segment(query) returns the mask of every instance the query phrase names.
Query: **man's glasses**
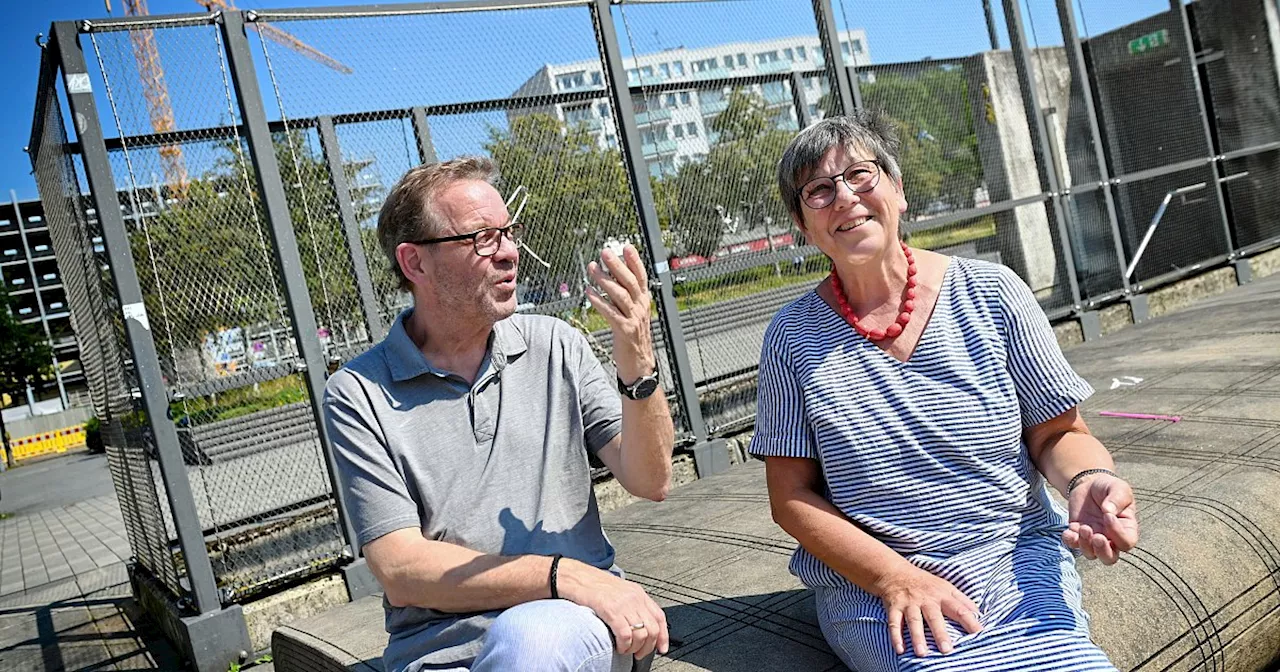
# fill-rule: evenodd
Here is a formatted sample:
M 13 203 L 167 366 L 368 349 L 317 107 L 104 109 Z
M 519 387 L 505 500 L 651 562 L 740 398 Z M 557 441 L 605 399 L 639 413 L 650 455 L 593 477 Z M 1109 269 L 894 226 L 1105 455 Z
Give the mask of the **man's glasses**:
M 475 254 L 482 257 L 491 257 L 500 249 L 503 236 L 507 237 L 518 247 L 522 245 L 522 239 L 525 232 L 525 226 L 517 222 L 529 197 L 527 190 L 520 185 L 506 202 L 507 207 L 521 191 L 525 191 L 525 195 L 516 212 L 506 227 L 487 227 L 465 234 L 412 241 L 408 241 L 412 244 L 427 245 L 467 240 L 471 241 Z
M 508 236 L 518 247 L 524 233 L 525 225 L 518 223 L 512 223 L 505 227 L 497 228 L 493 227 L 480 229 L 470 233 L 451 236 L 413 241 L 408 242 L 418 245 L 429 245 L 457 241 L 470 240 L 476 255 L 483 257 L 493 256 L 500 249 L 502 236 Z
M 877 186 L 881 171 L 877 160 L 855 162 L 837 175 L 818 177 L 809 181 L 802 187 L 801 198 L 806 205 L 812 209 L 822 209 L 832 204 L 838 195 L 836 180 L 843 180 L 847 188 L 854 193 L 863 193 L 871 191 Z

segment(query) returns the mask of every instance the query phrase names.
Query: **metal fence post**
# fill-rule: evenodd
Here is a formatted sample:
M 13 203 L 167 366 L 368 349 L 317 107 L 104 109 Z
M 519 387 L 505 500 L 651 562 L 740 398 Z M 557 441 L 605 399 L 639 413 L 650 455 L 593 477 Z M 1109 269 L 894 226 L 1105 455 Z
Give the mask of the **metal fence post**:
M 1195 96 L 1206 144 L 1206 149 L 1211 158 L 1212 170 L 1214 178 L 1214 188 L 1217 198 L 1219 212 L 1225 238 L 1226 250 L 1229 260 L 1235 261 L 1237 255 L 1224 198 L 1223 189 L 1224 164 L 1214 145 L 1214 137 L 1204 97 L 1204 89 L 1200 74 L 1198 60 L 1194 44 L 1194 38 L 1186 5 L 1180 0 L 1170 0 L 1171 11 L 1180 22 L 1186 47 L 1184 54 L 1188 61 L 1194 86 Z
M 386 333 L 379 308 L 377 296 L 373 288 L 368 264 L 358 223 L 355 217 L 351 194 L 332 117 L 325 115 L 317 118 L 320 141 L 332 182 L 361 301 L 371 342 L 380 340 Z
M 842 108 L 842 114 L 848 114 L 863 107 L 860 91 L 850 77 L 850 69 L 845 68 L 843 61 L 839 33 L 835 19 L 831 0 L 812 0 L 812 4 L 820 40 L 828 68 L 834 80 L 832 83 L 838 93 Z M 856 73 L 852 73 L 852 78 L 857 78 Z
M 1068 279 L 1072 305 L 1077 312 L 1081 309 L 1081 295 L 1063 206 L 1060 181 L 1052 159 L 1053 155 L 1035 87 L 1035 73 L 1018 0 L 1003 0 L 1003 6 L 1024 106 L 1041 183 L 1050 194 L 1057 226 L 1059 245 Z
M 317 332 L 317 325 L 305 278 L 283 183 L 280 174 L 246 31 L 244 11 L 223 12 L 221 27 L 234 89 L 245 129 L 256 181 L 271 232 L 275 264 L 284 285 L 286 303 L 291 315 L 292 330 L 305 366 L 305 378 L 330 486 L 332 490 L 343 540 L 350 546 L 353 558 L 359 558 L 360 550 L 350 523 L 344 494 L 338 476 L 331 443 L 325 426 L 322 406 L 327 368 Z
M 1000 50 L 1000 44 L 997 27 L 992 9 L 991 0 L 982 0 L 983 9 L 986 22 L 991 50 L 996 51 Z
M 1126 295 L 1130 294 L 1130 282 L 1123 272 L 1128 264 L 1125 253 L 1115 203 L 1114 191 L 1104 150 L 1096 104 L 1094 99 L 1073 10 L 1070 0 L 1056 0 L 1062 33 L 1067 44 L 1067 57 L 1071 79 L 1079 85 L 1090 132 L 1090 138 L 1094 148 L 1094 155 L 1099 174 L 1098 182 L 1103 192 L 1109 224 L 1123 289 Z M 1134 314 L 1135 321 L 1142 321 Z
M 191 595 L 197 611 L 202 615 L 218 611 L 222 606 L 187 474 L 177 431 L 168 414 L 168 397 L 137 274 L 128 234 L 121 211 L 113 174 L 96 106 L 91 82 L 75 22 L 55 22 L 49 48 L 55 48 L 63 66 L 64 83 L 81 148 L 85 173 L 102 230 L 103 243 L 108 255 L 110 271 L 123 313 L 126 340 L 137 374 L 141 397 L 155 443 L 160 469 L 190 584 Z
M 609 0 L 595 0 L 589 5 L 600 42 L 599 46 L 609 94 L 619 125 L 619 142 L 624 156 L 624 166 L 637 204 L 641 233 L 652 264 L 651 268 L 659 290 L 658 317 L 671 351 L 675 388 L 682 409 L 697 443 L 694 449 L 696 465 L 700 476 L 709 475 L 728 468 L 728 455 L 719 443 L 708 443 L 708 432 L 702 414 L 673 287 L 673 277 L 668 264 L 668 253 L 662 240 L 661 232 L 631 95 Z
M 809 113 L 803 88 L 803 79 L 798 72 L 793 71 L 790 76 L 791 92 L 798 125 L 801 131 L 813 123 L 812 117 Z
M 423 164 L 433 164 L 438 162 L 431 135 L 425 108 L 419 106 L 411 109 L 412 123 L 417 141 L 421 160 Z

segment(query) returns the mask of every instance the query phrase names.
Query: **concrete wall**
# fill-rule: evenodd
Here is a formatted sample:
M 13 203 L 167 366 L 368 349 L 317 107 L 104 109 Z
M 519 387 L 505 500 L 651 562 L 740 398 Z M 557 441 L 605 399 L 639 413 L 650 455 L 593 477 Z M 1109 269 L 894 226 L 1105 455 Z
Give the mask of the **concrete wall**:
M 69 409 L 49 414 L 30 416 L 12 421 L 5 419 L 5 429 L 14 439 L 50 431 L 84 423 L 92 415 L 92 410 L 85 407 L 74 407 Z
M 973 56 L 966 68 L 983 171 L 992 203 L 1033 196 L 1042 192 L 1033 141 L 1018 80 L 1014 56 L 1011 51 L 991 51 Z M 1027 205 L 996 216 L 1002 261 L 1019 272 L 1034 290 L 1042 293 L 1056 286 L 1065 287 L 1057 278 L 1058 256 L 1056 244 L 1057 233 L 1049 215 L 1051 203 Z M 1064 50 L 1058 48 L 1036 50 L 1034 72 L 1036 89 L 1043 107 L 1068 108 L 1070 77 Z M 1057 127 L 1050 137 L 1056 137 L 1063 154 L 1067 141 L 1066 115 L 1059 114 L 1052 118 Z

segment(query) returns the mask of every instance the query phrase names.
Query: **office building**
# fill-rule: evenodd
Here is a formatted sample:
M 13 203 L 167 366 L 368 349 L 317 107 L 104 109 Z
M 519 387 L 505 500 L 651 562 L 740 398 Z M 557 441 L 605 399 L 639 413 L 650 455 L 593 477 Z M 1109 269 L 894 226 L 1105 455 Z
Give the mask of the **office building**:
M 625 59 L 629 87 L 664 85 L 661 92 L 633 97 L 644 155 L 653 174 L 670 173 L 685 163 L 705 157 L 716 138 L 711 126 L 712 120 L 727 107 L 731 87 L 706 87 L 704 81 L 822 69 L 825 62 L 817 34 L 692 48 L 679 47 Z M 545 65 L 511 95 L 517 97 L 579 92 L 604 88 L 600 61 L 588 60 L 571 63 Z M 608 102 L 604 98 L 508 111 L 509 119 L 532 113 L 551 114 L 568 126 L 585 127 L 594 134 L 601 147 L 616 147 L 618 134 Z M 772 81 L 748 86 L 763 97 L 779 126 L 798 128 L 797 114 L 788 81 Z M 872 63 L 864 29 L 852 29 L 840 35 L 844 64 L 862 66 Z M 803 77 L 803 102 L 812 118 L 819 118 L 818 102 L 830 89 L 826 77 Z M 689 89 L 672 90 L 668 85 L 674 82 L 690 82 Z

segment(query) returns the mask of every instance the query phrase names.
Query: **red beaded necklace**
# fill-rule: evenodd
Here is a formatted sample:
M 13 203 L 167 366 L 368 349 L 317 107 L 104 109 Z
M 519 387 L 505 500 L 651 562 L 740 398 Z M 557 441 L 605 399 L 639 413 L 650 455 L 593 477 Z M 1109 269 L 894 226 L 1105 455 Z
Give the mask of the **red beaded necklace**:
M 844 292 L 837 270 L 833 267 L 830 278 L 830 282 L 834 297 L 844 318 L 858 333 L 874 342 L 895 338 L 900 335 L 910 321 L 914 307 L 917 283 L 916 279 L 917 269 L 911 249 L 904 243 L 900 243 L 908 264 L 906 286 L 896 321 L 885 329 L 868 329 L 860 324 L 858 317 L 854 313 Z

